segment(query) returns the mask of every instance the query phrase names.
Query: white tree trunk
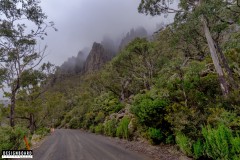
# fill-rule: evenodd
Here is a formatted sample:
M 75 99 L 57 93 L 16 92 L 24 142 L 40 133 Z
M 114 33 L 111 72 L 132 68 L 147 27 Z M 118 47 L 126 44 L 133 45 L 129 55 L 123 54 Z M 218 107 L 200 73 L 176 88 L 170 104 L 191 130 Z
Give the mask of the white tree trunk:
M 204 30 L 204 31 L 207 41 L 210 51 L 211 57 L 213 61 L 216 71 L 219 77 L 219 80 L 222 92 L 223 92 L 224 96 L 228 96 L 227 95 L 229 92 L 229 90 L 227 82 L 225 76 L 224 78 L 224 73 L 222 67 L 221 67 L 219 59 L 217 55 L 217 51 L 213 40 L 208 27 L 206 21 L 204 17 L 202 15 L 201 20 L 203 24 Z

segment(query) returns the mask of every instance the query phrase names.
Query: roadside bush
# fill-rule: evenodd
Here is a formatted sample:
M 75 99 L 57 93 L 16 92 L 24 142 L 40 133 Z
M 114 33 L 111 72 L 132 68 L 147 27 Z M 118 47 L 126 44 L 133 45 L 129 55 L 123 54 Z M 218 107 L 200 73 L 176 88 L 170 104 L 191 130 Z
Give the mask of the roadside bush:
M 46 136 L 49 132 L 50 134 L 50 128 L 42 127 L 40 128 L 38 128 L 35 132 L 35 134 L 43 136 Z
M 138 118 L 139 122 L 149 127 L 159 127 L 164 128 L 165 123 L 166 121 L 164 120 L 165 108 L 168 104 L 167 100 L 163 99 L 155 98 L 150 95 L 149 96 L 150 92 L 149 94 L 140 94 L 135 96 L 133 104 L 131 110 L 136 116 Z
M 116 134 L 116 129 L 117 123 L 116 119 L 111 119 L 113 120 L 107 120 L 109 121 L 105 122 L 104 127 L 104 133 L 105 135 L 114 137 Z
M 89 127 L 90 132 L 94 133 L 95 127 L 96 126 L 92 125 Z
M 192 154 L 192 150 L 191 152 L 192 148 L 192 144 L 190 139 L 183 134 L 179 133 L 176 135 L 176 142 L 182 152 L 189 156 L 193 155 Z
M 72 116 L 69 112 L 64 118 L 65 123 L 68 123 L 72 118 Z
M 165 140 L 165 143 L 168 144 L 175 144 L 175 139 L 173 134 L 171 134 L 167 136 Z
M 0 130 L 0 151 L 5 150 L 12 150 L 25 149 L 24 139 L 23 138 L 28 135 L 28 131 L 27 128 L 19 126 L 15 126 L 14 128 L 10 127 L 1 127 Z
M 148 131 L 148 136 L 150 140 L 151 143 L 154 144 L 158 144 L 162 141 L 163 137 L 163 135 L 160 130 L 160 129 L 153 128 L 149 128 Z
M 104 121 L 105 117 L 104 113 L 100 111 L 95 118 L 95 122 L 98 123 L 102 123 Z
M 210 126 L 202 127 L 202 138 L 197 140 L 198 141 L 194 142 L 189 138 L 184 135 L 184 134 L 180 133 L 176 135 L 176 141 L 181 151 L 189 156 L 193 156 L 195 159 L 202 158 L 207 158 L 216 159 L 227 160 L 231 159 L 235 160 L 239 159 L 240 155 L 240 139 L 239 135 L 234 136 L 234 135 L 230 129 L 225 126 L 225 125 L 221 124 L 216 128 L 211 128 Z
M 195 159 L 197 159 L 201 157 L 203 155 L 204 147 L 200 139 L 198 139 L 197 142 L 196 141 L 193 145 L 193 155 Z
M 129 139 L 129 134 L 128 125 L 130 121 L 128 117 L 125 117 L 119 122 L 116 133 L 117 137 L 127 139 Z
M 100 134 L 102 134 L 104 129 L 104 127 L 102 123 L 99 123 L 95 128 L 95 133 Z
M 218 128 L 214 129 L 209 126 L 205 127 L 202 128 L 202 132 L 204 139 L 204 146 L 205 152 L 204 152 L 207 156 L 212 158 L 215 159 L 233 159 L 237 157 L 240 157 L 240 137 L 238 136 L 234 137 L 230 129 L 223 125 L 219 125 Z
M 80 127 L 80 123 L 79 118 L 75 117 L 71 119 L 69 123 L 69 128 L 74 129 L 76 129 Z
M 85 129 L 89 129 L 89 128 L 93 123 L 94 125 L 94 120 L 96 115 L 95 114 L 94 112 L 90 111 L 91 112 L 86 113 L 84 119 L 82 123 L 83 128 Z
M 123 106 L 119 100 L 115 95 L 110 92 L 108 93 L 104 93 L 94 99 L 94 105 L 93 105 L 95 113 L 96 112 L 101 111 L 106 115 L 113 113 L 115 113 L 119 111 L 123 108 Z

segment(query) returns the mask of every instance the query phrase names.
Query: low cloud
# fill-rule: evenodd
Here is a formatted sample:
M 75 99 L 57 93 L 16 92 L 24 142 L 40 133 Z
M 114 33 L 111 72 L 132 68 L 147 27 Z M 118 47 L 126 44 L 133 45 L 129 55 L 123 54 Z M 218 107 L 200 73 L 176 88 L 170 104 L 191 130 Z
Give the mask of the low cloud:
M 41 4 L 44 11 L 48 16 L 48 21 L 54 21 L 56 25 L 56 28 L 60 31 L 56 32 L 53 30 L 48 30 L 48 35 L 45 40 L 41 42 L 41 46 L 46 45 L 48 46 L 46 61 L 49 61 L 57 65 L 61 65 L 65 60 L 72 56 L 76 56 L 79 51 L 86 47 L 91 47 L 94 41 L 98 42 L 102 41 L 103 37 L 107 35 L 113 39 L 117 39 L 127 33 L 131 28 L 135 28 L 141 26 L 145 27 L 149 32 L 153 32 L 156 28 L 156 25 L 163 22 L 168 23 L 171 21 L 172 17 L 164 18 L 159 16 L 155 17 L 146 16 L 138 13 L 137 8 L 140 0 L 120 0 L 71 0 L 67 1 L 63 0 L 53 0 L 49 1 L 45 0 L 42 0 Z

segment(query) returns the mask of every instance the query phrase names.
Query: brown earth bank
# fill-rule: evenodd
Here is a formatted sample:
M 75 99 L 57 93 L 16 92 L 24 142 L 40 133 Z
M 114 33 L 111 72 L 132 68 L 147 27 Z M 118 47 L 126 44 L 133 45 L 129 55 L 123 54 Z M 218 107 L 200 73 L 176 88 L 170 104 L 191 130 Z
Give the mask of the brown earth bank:
M 191 158 L 189 158 L 184 155 L 179 151 L 177 150 L 176 146 L 170 145 L 165 145 L 163 144 L 154 146 L 150 144 L 145 140 L 140 139 L 137 141 L 130 141 L 122 139 L 116 138 L 108 138 L 110 139 L 115 143 L 129 150 L 137 152 L 144 154 L 149 157 L 150 157 L 154 160 L 191 160 Z

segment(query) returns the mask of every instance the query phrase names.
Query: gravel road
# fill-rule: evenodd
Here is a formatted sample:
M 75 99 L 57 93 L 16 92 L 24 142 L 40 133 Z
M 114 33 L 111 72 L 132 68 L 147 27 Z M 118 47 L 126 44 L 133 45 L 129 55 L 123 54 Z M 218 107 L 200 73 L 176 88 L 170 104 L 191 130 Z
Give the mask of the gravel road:
M 33 159 L 38 160 L 149 160 L 151 159 L 139 153 L 132 152 L 125 149 L 120 146 L 109 141 L 106 137 L 85 132 L 79 130 L 61 129 L 57 129 L 54 133 L 47 138 L 39 147 L 33 150 Z

